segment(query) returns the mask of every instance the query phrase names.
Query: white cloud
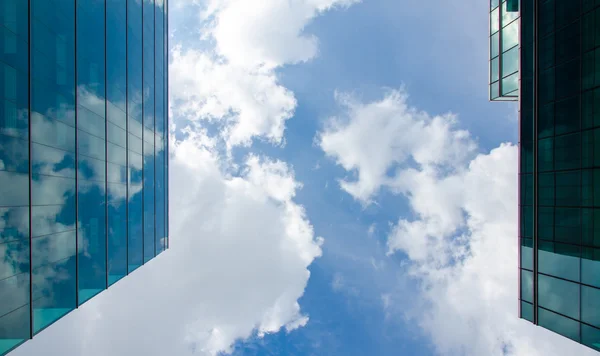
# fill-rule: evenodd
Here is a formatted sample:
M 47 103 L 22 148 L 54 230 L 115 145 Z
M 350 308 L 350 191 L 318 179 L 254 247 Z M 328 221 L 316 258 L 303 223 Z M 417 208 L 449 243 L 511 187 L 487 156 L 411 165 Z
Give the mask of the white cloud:
M 260 137 L 276 144 L 282 144 L 285 122 L 292 117 L 296 104 L 294 94 L 279 84 L 276 70 L 282 66 L 310 60 L 317 54 L 317 39 L 302 32 L 311 20 L 325 11 L 335 7 L 349 6 L 357 0 L 301 0 L 287 1 L 271 0 L 255 1 L 233 0 L 210 0 L 202 11 L 197 7 L 188 7 L 183 11 L 198 11 L 202 31 L 200 38 L 208 39 L 214 48 L 206 52 L 190 48 L 183 49 L 175 44 L 170 70 L 171 96 L 175 104 L 173 113 L 191 120 L 211 120 L 223 125 L 220 132 L 228 148 L 238 145 L 251 145 L 252 139 Z
M 518 318 L 517 264 L 517 147 L 512 144 L 503 144 L 490 152 L 474 155 L 477 147 L 467 132 L 455 128 L 456 118 L 450 115 L 433 117 L 408 106 L 404 91 L 392 91 L 381 100 L 369 103 L 343 100 L 347 111 L 345 119 L 333 118 L 318 138 L 321 146 L 327 154 L 348 171 L 356 170 L 358 181 L 342 181 L 342 188 L 359 200 L 368 203 L 382 186 L 408 199 L 414 219 L 399 218 L 388 238 L 389 253 L 400 251 L 407 255 L 407 272 L 419 282 L 421 295 L 415 297 L 417 307 L 403 313 L 419 324 L 431 338 L 438 352 L 444 355 L 534 355 L 596 354 L 589 349 Z M 386 311 L 390 309 L 393 297 L 385 296 Z M 399 167 L 392 175 L 386 175 L 387 170 L 395 165 Z
M 54 354 L 101 355 L 142 355 L 191 354 L 193 349 L 199 354 L 214 355 L 221 351 L 227 351 L 235 340 L 250 337 L 255 329 L 261 334 L 275 332 L 283 327 L 292 330 L 305 324 L 309 318 L 302 314 L 297 301 L 302 295 L 310 274 L 307 268 L 321 253 L 321 239 L 315 237 L 302 207 L 291 201 L 299 185 L 286 163 L 251 156 L 246 163 L 242 176 L 228 176 L 223 173 L 219 156 L 210 145 L 211 140 L 202 133 L 197 133 L 171 146 L 171 249 L 74 312 L 15 351 L 15 355 L 37 354 L 41 349 Z
M 356 172 L 359 178 L 354 181 L 343 180 L 339 183 L 344 190 L 363 202 L 368 203 L 381 187 L 396 184 L 385 174 L 395 165 L 414 160 L 416 163 L 426 165 L 432 169 L 444 165 L 452 167 L 458 166 L 474 152 L 475 145 L 466 131 L 452 130 L 456 121 L 455 115 L 449 114 L 433 117 L 408 106 L 406 93 L 399 91 L 391 91 L 383 100 L 364 105 L 349 95 L 343 94 L 335 95 L 347 112 L 344 118 L 331 118 L 323 132 L 317 137 L 317 142 L 324 151 L 346 170 Z

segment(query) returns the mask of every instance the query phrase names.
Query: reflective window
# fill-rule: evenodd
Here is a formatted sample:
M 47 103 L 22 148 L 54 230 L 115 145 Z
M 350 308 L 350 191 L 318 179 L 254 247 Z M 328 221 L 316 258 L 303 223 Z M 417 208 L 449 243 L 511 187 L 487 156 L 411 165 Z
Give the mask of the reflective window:
M 580 323 L 571 319 L 565 317 L 547 310 L 538 307 L 538 317 L 539 325 L 564 336 L 579 342 L 580 340 Z
M 548 276 L 539 274 L 538 279 L 538 300 L 539 306 L 567 316 L 575 319 L 579 319 L 580 293 L 580 285 L 575 283 L 566 281 Z

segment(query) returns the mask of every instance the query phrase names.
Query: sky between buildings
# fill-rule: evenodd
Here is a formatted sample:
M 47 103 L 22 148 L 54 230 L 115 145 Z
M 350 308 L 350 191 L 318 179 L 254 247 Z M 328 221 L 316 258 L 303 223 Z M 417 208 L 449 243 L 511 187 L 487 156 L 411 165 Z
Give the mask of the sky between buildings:
M 487 5 L 486 1 L 378 0 L 170 0 L 170 101 L 171 107 L 170 250 L 81 307 L 13 352 L 14 356 L 49 354 L 69 356 L 142 355 L 372 355 L 592 355 L 589 349 L 517 318 L 517 116 L 516 103 L 487 103 Z

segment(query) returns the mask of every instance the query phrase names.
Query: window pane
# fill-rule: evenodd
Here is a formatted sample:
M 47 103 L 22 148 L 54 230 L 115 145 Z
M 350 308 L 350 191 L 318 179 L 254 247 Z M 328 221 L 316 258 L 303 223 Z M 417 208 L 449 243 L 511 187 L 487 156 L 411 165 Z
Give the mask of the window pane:
M 538 298 L 539 306 L 570 317 L 575 319 L 579 319 L 580 291 L 580 285 L 578 284 L 539 274 L 538 277 Z
M 557 314 L 550 311 L 545 310 L 541 308 L 538 308 L 539 325 L 557 333 L 564 336 L 574 340 L 578 342 L 580 341 L 580 336 L 579 331 L 580 323 Z

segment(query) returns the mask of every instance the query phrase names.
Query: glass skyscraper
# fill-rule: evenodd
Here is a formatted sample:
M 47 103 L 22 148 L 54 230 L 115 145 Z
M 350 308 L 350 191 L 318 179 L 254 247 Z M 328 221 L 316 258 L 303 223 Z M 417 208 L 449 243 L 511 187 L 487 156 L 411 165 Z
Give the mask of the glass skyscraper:
M 525 0 L 502 2 L 492 0 L 490 8 L 490 100 L 519 100 L 519 285 L 520 317 L 594 349 L 600 351 L 600 0 Z M 518 59 L 519 86 L 518 97 L 511 97 L 508 91 L 498 91 L 493 84 L 506 78 L 496 73 L 498 53 L 506 54 L 513 49 L 503 48 L 502 31 L 511 17 L 518 17 L 519 54 Z M 518 12 L 508 16 L 507 7 Z M 516 57 L 508 54 L 511 61 Z
M 168 81 L 167 0 L 1 0 L 0 5 L 0 211 L 0 356 L 11 350 L 156 256 L 168 247 Z

